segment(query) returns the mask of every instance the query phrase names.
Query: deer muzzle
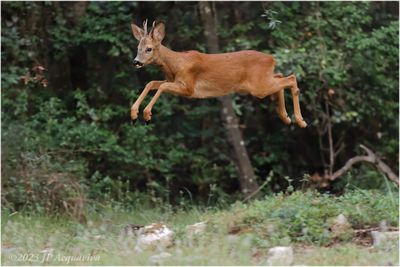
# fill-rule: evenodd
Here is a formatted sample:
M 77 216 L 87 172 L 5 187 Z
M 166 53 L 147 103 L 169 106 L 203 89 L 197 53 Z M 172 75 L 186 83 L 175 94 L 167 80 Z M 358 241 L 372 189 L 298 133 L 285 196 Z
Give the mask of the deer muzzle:
M 133 65 L 137 68 L 139 68 L 143 66 L 143 65 L 144 64 L 139 61 L 135 59 L 133 61 Z

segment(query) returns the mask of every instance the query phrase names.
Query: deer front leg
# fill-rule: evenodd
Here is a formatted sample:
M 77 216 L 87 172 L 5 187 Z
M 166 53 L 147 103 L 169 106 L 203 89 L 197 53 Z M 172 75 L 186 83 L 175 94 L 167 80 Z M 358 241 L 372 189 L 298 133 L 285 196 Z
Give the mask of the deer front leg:
M 132 120 L 136 120 L 138 116 L 138 114 L 139 108 L 141 103 L 145 97 L 149 92 L 151 90 L 159 88 L 162 84 L 166 82 L 167 81 L 152 81 L 147 84 L 142 92 L 131 108 L 131 118 Z
M 189 96 L 193 94 L 193 90 L 190 90 L 187 86 L 182 83 L 174 82 L 166 82 L 161 85 L 152 99 L 146 107 L 143 112 L 143 114 L 145 121 L 147 121 L 151 120 L 152 115 L 151 111 L 154 105 L 162 93 L 165 92 L 183 96 Z

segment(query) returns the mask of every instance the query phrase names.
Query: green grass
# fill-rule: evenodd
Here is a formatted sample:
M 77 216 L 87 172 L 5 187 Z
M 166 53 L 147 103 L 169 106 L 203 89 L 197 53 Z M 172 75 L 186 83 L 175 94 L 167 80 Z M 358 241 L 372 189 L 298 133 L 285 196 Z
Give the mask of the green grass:
M 354 228 L 377 226 L 383 219 L 391 226 L 397 226 L 398 218 L 398 194 L 387 195 L 370 191 L 357 190 L 340 197 L 321 195 L 314 192 L 296 192 L 289 196 L 280 195 L 270 196 L 262 200 L 246 204 L 237 203 L 225 210 L 193 207 L 185 210 L 173 211 L 169 208 L 162 210 L 142 207 L 128 211 L 107 207 L 98 212 L 90 214 L 88 224 L 82 225 L 71 219 L 61 217 L 51 218 L 44 216 L 2 212 L 2 265 L 153 265 L 158 263 L 149 261 L 149 257 L 160 252 L 150 250 L 139 253 L 134 250 L 135 240 L 120 233 L 121 229 L 128 223 L 145 224 L 156 222 L 164 222 L 175 232 L 174 237 L 175 245 L 165 250 L 173 256 L 161 263 L 165 265 L 266 265 L 266 253 L 270 247 L 278 245 L 293 245 L 296 265 L 396 265 L 399 261 L 398 249 L 382 250 L 355 245 L 350 238 L 339 239 L 328 230 L 331 219 L 341 213 L 347 217 Z M 201 221 L 208 221 L 207 231 L 193 240 L 186 237 L 185 231 L 186 226 Z M 52 256 L 42 262 L 45 249 L 53 249 Z M 228 233 L 234 226 L 242 233 L 230 237 Z M 86 256 L 87 258 L 72 262 L 70 257 Z M 87 260 L 91 254 L 93 260 Z

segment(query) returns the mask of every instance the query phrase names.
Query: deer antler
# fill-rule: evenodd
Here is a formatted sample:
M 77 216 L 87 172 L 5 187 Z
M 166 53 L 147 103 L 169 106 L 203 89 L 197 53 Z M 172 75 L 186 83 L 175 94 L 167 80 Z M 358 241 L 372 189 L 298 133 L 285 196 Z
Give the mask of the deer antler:
M 144 36 L 148 35 L 147 34 L 147 18 L 143 23 Z
M 149 35 L 151 36 L 153 32 L 155 27 L 155 23 L 157 22 L 153 21 L 151 30 L 150 31 Z

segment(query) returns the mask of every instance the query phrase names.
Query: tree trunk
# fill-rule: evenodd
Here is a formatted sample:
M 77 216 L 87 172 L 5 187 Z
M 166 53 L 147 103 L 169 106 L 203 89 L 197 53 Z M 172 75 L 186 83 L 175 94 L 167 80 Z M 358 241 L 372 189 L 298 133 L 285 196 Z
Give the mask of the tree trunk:
M 69 51 L 70 77 L 73 91 L 78 88 L 85 91 L 89 89 L 88 79 L 87 77 L 86 70 L 88 69 L 87 54 L 87 49 L 82 45 L 78 45 Z M 86 13 L 88 2 L 84 1 L 76 2 L 68 3 L 68 7 L 73 16 L 69 18 L 69 23 L 70 27 L 77 28 L 81 19 Z
M 225 127 L 228 140 L 234 151 L 234 158 L 238 171 L 241 190 L 246 197 L 250 195 L 258 189 L 258 185 L 256 181 L 253 169 L 245 146 L 242 134 L 239 128 L 239 120 L 234 111 L 232 104 L 232 97 L 228 95 L 218 98 L 222 105 L 222 109 L 221 116 Z M 215 3 L 211 2 L 201 1 L 199 3 L 200 16 L 204 27 L 204 33 L 208 50 L 211 53 L 219 53 L 219 43 L 216 31 L 217 25 L 216 10 L 212 8 Z

